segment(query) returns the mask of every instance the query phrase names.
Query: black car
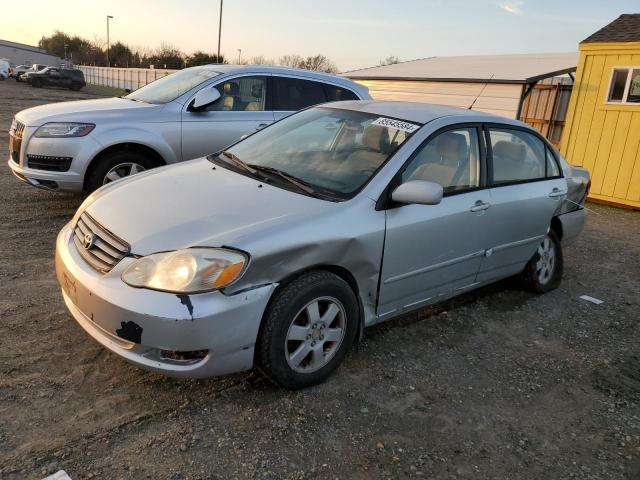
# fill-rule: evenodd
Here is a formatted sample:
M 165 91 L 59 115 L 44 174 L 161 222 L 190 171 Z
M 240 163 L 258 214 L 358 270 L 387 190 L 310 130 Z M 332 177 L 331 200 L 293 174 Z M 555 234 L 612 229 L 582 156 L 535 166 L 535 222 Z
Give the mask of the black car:
M 84 87 L 86 84 L 83 72 L 77 69 L 66 69 L 54 67 L 49 67 L 38 72 L 34 72 L 23 77 L 34 87 L 53 86 L 68 88 L 77 91 Z

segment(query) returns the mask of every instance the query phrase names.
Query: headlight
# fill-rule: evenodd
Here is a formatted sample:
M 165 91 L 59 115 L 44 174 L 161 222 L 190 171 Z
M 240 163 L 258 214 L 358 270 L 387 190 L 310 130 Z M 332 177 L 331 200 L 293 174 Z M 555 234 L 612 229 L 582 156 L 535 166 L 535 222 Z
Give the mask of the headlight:
M 171 252 L 159 253 L 140 258 L 125 270 L 121 277 L 124 282 L 131 286 L 175 293 L 198 293 L 222 288 L 231 284 L 242 275 L 249 258 L 241 252 L 218 248 L 191 248 Z
M 57 138 L 80 137 L 85 136 L 91 132 L 95 128 L 95 124 L 83 123 L 51 122 L 53 123 L 47 123 L 38 128 L 35 133 L 35 137 L 46 138 Z

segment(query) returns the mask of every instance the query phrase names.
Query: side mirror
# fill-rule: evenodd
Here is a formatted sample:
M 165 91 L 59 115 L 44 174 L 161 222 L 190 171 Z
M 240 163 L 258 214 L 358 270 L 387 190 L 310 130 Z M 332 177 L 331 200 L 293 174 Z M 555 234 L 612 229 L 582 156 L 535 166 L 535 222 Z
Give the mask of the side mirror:
M 393 191 L 391 196 L 394 201 L 399 203 L 408 204 L 435 205 L 441 202 L 443 195 L 443 187 L 439 184 L 435 182 L 418 180 L 412 180 L 404 183 L 399 186 Z
M 211 87 L 209 88 L 205 88 L 196 93 L 194 99 L 189 107 L 189 111 L 193 111 L 196 112 L 201 111 L 221 98 L 221 93 L 215 88 Z

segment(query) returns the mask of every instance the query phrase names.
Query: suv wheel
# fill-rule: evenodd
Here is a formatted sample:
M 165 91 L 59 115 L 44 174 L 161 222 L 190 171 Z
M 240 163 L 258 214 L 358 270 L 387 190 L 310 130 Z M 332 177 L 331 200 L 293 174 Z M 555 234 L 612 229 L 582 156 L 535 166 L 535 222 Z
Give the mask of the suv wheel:
M 79 91 L 82 87 L 82 85 L 78 82 L 72 82 L 71 86 L 68 88 L 73 91 Z
M 272 299 L 263 319 L 256 349 L 256 363 L 266 374 L 279 384 L 290 389 L 298 389 L 317 384 L 325 380 L 340 364 L 356 338 L 358 326 L 358 304 L 354 292 L 346 282 L 334 274 L 324 271 L 314 271 L 302 275 L 282 288 Z
M 97 161 L 88 174 L 86 185 L 86 189 L 89 194 L 103 185 L 141 172 L 148 169 L 154 168 L 154 163 L 141 153 L 128 151 L 118 151 L 106 155 Z
M 563 271 L 563 258 L 561 245 L 557 236 L 553 230 L 550 230 L 544 238 L 523 272 L 523 278 L 526 288 L 537 293 L 544 293 L 554 289 L 560 285 Z

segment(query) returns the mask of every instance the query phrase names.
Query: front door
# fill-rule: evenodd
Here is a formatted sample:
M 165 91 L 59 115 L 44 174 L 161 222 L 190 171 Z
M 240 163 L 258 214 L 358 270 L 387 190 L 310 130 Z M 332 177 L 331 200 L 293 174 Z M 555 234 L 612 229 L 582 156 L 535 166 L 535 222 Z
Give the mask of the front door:
M 566 181 L 561 176 L 561 171 L 553 154 L 543 141 L 534 134 L 523 129 L 496 127 L 487 127 L 489 151 L 489 161 L 492 165 L 490 182 L 491 208 L 486 212 L 490 225 L 490 247 L 483 261 L 478 278 L 479 283 L 489 281 L 521 272 L 540 244 L 549 229 L 552 219 L 567 191 Z
M 490 196 L 488 190 L 482 188 L 482 163 L 480 159 L 479 128 L 473 126 L 466 128 L 456 128 L 439 133 L 420 147 L 408 163 L 402 174 L 402 182 L 413 180 L 435 181 L 443 186 L 444 197 L 439 205 L 403 205 L 387 210 L 385 243 L 383 256 L 378 313 L 383 316 L 420 306 L 474 285 L 481 261 L 487 247 L 487 211 L 490 206 Z
M 208 86 L 204 88 L 218 88 L 222 97 L 203 112 L 192 112 L 188 110 L 189 101 L 183 110 L 182 119 L 182 159 L 187 160 L 204 156 L 222 149 L 272 123 L 274 119 L 273 112 L 265 110 L 266 106 L 267 84 L 265 76 L 246 76 L 226 80 L 213 87 Z

